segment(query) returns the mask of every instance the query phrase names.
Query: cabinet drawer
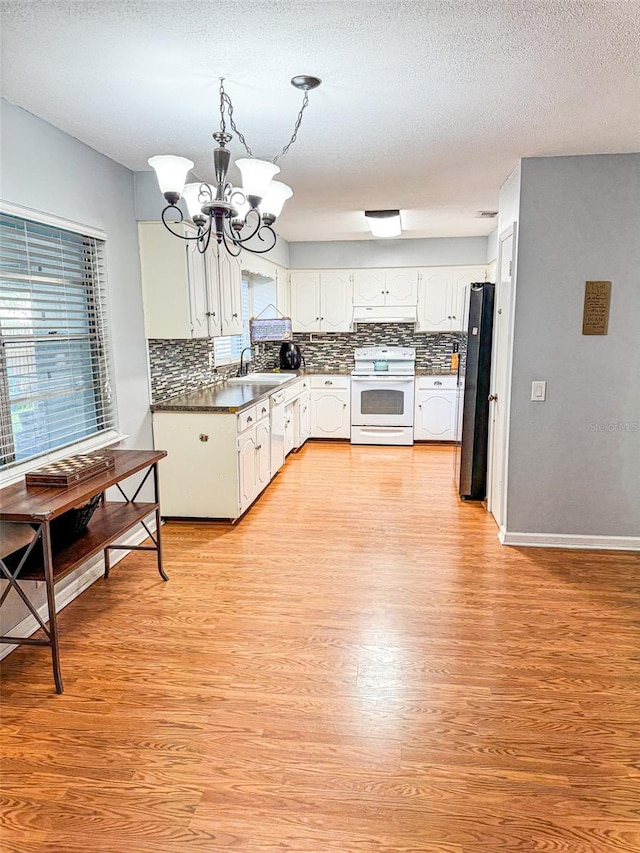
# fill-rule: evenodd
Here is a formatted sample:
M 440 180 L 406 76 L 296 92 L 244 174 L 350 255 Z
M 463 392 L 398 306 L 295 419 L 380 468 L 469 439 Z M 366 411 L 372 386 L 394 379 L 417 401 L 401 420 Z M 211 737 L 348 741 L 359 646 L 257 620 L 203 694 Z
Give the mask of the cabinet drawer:
M 454 373 L 449 375 L 419 376 L 416 377 L 416 390 L 445 390 L 456 389 L 457 377 Z
M 305 379 L 307 380 L 297 382 L 285 389 L 286 395 L 286 401 L 288 402 L 295 399 L 297 397 L 302 393 L 305 387 L 309 387 L 308 386 L 309 379 Z M 303 383 L 307 383 L 306 385 Z
M 256 425 L 258 418 L 256 406 L 252 406 L 237 414 L 237 428 L 238 432 L 242 432 L 246 429 Z
M 269 416 L 269 399 L 267 398 L 258 403 L 256 406 L 257 421 L 260 421 Z
M 314 389 L 339 390 L 343 389 L 348 390 L 350 386 L 350 376 L 346 375 L 315 375 L 310 377 L 311 388 Z

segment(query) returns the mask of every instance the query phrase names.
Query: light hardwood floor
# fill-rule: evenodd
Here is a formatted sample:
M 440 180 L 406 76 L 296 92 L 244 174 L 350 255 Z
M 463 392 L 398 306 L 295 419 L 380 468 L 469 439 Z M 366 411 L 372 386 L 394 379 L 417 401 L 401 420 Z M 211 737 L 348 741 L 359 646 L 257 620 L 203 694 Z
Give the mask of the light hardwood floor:
M 497 542 L 495 524 L 480 505 L 460 505 L 452 483 L 451 448 L 369 448 L 315 443 L 293 458 L 239 525 L 170 523 L 164 526 L 169 584 L 162 584 L 149 554 L 132 554 L 63 611 L 59 619 L 65 695 L 54 695 L 47 650 L 23 647 L 3 662 L 3 850 L 7 853 L 195 853 L 291 851 L 298 853 L 630 853 L 640 851 L 640 557 L 634 554 L 503 548 Z

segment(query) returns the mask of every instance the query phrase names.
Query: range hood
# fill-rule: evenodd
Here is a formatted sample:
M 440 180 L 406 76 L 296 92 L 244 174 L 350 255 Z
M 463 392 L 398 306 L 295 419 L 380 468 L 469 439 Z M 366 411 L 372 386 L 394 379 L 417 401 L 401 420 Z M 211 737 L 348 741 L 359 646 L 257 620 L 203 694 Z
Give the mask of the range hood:
M 399 323 L 416 323 L 417 319 L 417 310 L 415 306 L 360 306 L 356 305 L 354 308 L 353 321 L 356 323 L 371 322 L 384 323 L 394 322 Z

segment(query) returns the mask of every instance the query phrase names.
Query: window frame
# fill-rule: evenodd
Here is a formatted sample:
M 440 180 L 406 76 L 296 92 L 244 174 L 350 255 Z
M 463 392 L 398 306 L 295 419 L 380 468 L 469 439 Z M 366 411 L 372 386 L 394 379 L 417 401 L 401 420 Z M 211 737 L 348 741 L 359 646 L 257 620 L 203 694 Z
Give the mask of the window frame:
M 113 445 L 128 437 L 119 431 L 119 425 L 117 407 L 114 399 L 114 424 L 109 428 L 82 439 L 65 444 L 25 460 L 11 463 L 0 467 L 0 487 L 19 481 L 28 472 L 44 464 L 55 461 L 71 454 L 89 452 Z M 76 221 L 70 220 L 0 199 L 0 212 L 36 223 L 64 230 L 103 242 L 105 267 L 107 252 L 107 234 L 100 229 Z M 106 332 L 108 349 L 111 351 L 108 328 Z M 101 307 L 108 313 L 108 299 Z M 113 359 L 108 368 L 113 372 Z

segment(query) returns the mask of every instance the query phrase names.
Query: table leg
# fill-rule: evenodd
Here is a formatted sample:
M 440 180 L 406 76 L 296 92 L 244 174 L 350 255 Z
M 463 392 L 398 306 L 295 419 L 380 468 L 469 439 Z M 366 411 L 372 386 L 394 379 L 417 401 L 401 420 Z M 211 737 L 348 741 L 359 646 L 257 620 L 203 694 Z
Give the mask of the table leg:
M 163 580 L 168 581 L 169 579 L 163 568 L 163 553 L 162 546 L 161 517 L 159 503 L 159 485 L 158 466 L 156 462 L 153 466 L 154 489 L 155 499 L 158 506 L 155 512 L 156 524 L 156 538 L 157 556 L 158 570 Z
M 53 563 L 49 522 L 45 521 L 42 526 L 42 532 L 44 567 L 49 623 L 50 642 L 52 654 L 52 663 L 56 692 L 61 695 L 64 691 L 60 663 L 58 634 L 53 572 Z
M 108 579 L 110 571 L 110 559 L 109 552 L 108 548 L 105 548 L 104 553 L 104 579 Z

